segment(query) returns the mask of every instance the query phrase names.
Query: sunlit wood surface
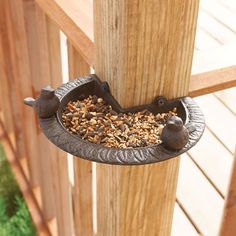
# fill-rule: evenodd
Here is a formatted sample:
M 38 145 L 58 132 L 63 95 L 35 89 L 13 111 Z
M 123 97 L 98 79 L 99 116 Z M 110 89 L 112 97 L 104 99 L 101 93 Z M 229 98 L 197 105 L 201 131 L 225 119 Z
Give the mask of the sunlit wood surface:
M 177 197 L 172 232 L 172 236 L 179 236 L 186 235 L 190 236 L 197 235 L 216 236 L 219 232 L 223 212 L 224 200 L 229 182 L 233 160 L 233 153 L 235 149 L 236 141 L 235 137 L 236 129 L 236 87 L 196 98 L 196 100 L 204 112 L 207 126 L 204 135 L 198 144 L 185 155 L 181 156 L 180 172 L 177 193 Z M 233 0 L 201 0 L 198 22 L 197 33 L 195 44 L 195 52 L 192 73 L 195 74 L 236 64 L 236 2 Z

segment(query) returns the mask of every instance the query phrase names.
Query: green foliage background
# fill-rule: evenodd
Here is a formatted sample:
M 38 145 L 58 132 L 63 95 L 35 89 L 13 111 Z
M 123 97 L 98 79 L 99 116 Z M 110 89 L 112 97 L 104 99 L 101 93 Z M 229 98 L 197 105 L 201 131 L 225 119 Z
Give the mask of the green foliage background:
M 32 223 L 30 215 L 21 193 L 8 163 L 4 154 L 3 148 L 0 144 L 0 236 L 32 236 L 36 235 L 36 231 L 34 226 Z

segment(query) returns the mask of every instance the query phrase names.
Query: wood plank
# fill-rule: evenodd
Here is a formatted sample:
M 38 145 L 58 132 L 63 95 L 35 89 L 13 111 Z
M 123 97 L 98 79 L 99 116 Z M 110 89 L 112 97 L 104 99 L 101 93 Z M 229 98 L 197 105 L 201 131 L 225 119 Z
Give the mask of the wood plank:
M 19 161 L 23 171 L 27 179 L 30 180 L 30 175 L 29 170 L 28 163 L 26 158 L 21 158 Z
M 220 235 L 225 236 L 227 236 L 236 235 L 236 226 L 235 222 L 236 214 L 236 172 L 236 151 L 235 154 L 234 163 L 233 165 L 230 182 L 227 196 L 225 204 L 224 213 L 223 217 L 222 222 L 221 228 Z
M 54 0 L 60 7 L 65 13 L 67 15 L 74 21 L 76 25 L 78 25 L 81 30 L 86 34 L 88 38 L 92 41 L 94 40 L 93 25 L 93 3 L 92 1 L 84 0 L 75 0 L 77 1 L 71 0 Z
M 79 78 L 77 77 L 82 76 L 90 74 L 90 67 L 89 65 L 78 52 L 77 52 L 75 47 L 68 41 L 68 53 L 69 71 L 70 79 Z
M 94 2 L 95 33 L 95 72 L 103 80 L 108 81 L 113 94 L 124 107 L 151 102 L 156 95 L 164 95 L 170 98 L 188 94 L 188 82 L 190 77 L 191 65 L 194 43 L 195 28 L 198 8 L 198 1 L 147 1 L 105 1 L 99 0 Z M 97 210 L 98 230 L 97 235 L 170 235 L 175 196 L 176 182 L 178 173 L 179 159 L 178 158 L 154 165 L 138 166 L 112 166 L 97 164 Z
M 55 146 L 54 145 L 53 150 L 54 155 L 51 156 L 53 181 L 54 190 L 54 194 L 56 202 L 56 214 L 58 233 L 59 236 L 69 235 L 73 235 L 74 231 L 73 219 L 72 204 L 72 190 L 71 185 L 69 179 L 69 172 L 67 160 L 67 154 Z M 55 88 L 59 87 L 62 83 L 62 72 L 60 44 L 60 32 L 58 27 L 52 20 L 47 17 L 46 21 L 47 27 L 47 33 L 48 49 L 50 69 L 50 77 L 51 87 Z
M 39 182 L 38 167 L 37 156 L 38 152 L 36 138 L 36 126 L 34 114 L 23 105 L 23 98 L 32 95 L 32 89 L 31 76 L 29 66 L 29 58 L 25 24 L 24 23 L 24 18 L 22 2 L 19 0 L 12 0 L 14 1 L 1 2 L 1 10 L 6 11 L 1 13 L 2 22 L 1 33 L 3 45 L 3 54 L 5 61 L 4 67 L 6 78 L 8 82 L 8 87 L 5 87 L 8 91 L 10 95 L 9 100 L 11 102 L 13 119 L 18 121 L 14 122 L 17 144 L 18 157 L 27 157 L 31 178 L 30 178 L 32 186 L 36 186 Z M 10 92 L 14 90 L 14 93 Z
M 220 92 L 215 93 L 215 94 L 219 100 L 220 99 L 236 116 L 236 108 L 235 104 L 236 98 L 236 87 L 234 87 L 229 89 L 218 91 Z
M 81 161 L 78 157 L 74 157 L 74 175 L 75 183 L 73 191 L 73 204 L 75 228 L 76 235 L 80 236 L 86 235 L 90 236 L 94 235 L 93 228 L 93 208 L 92 199 L 93 201 L 92 192 L 92 163 L 88 161 L 82 160 Z
M 225 196 L 227 191 L 230 175 L 230 171 L 232 167 L 233 161 L 233 157 L 232 155 L 209 130 L 207 127 L 203 135 L 203 136 L 196 146 L 194 147 L 188 152 L 198 166 L 206 175 L 221 194 L 223 196 Z M 209 146 L 211 148 L 205 148 Z
M 213 50 L 209 50 L 201 52 L 202 51 L 197 51 L 194 56 L 193 60 L 192 75 L 210 71 L 217 70 L 220 68 L 230 67 L 235 65 L 236 45 L 235 43 L 231 43 L 233 44 L 228 44 L 220 47 Z
M 34 116 L 28 110 L 24 109 L 25 107 L 22 101 L 28 94 L 32 94 L 32 90 L 30 76 L 29 62 L 29 58 L 27 44 L 26 31 L 24 23 L 23 6 L 21 0 L 13 0 L 9 5 L 9 24 L 6 29 L 10 31 L 8 37 L 10 47 L 8 53 L 12 54 L 11 55 L 11 61 L 5 62 L 10 65 L 9 70 L 13 70 L 13 79 L 7 78 L 16 85 L 9 87 L 11 87 L 10 91 L 15 91 L 12 95 L 11 103 L 13 108 L 12 112 L 17 111 L 13 118 L 19 121 L 14 123 L 16 132 L 17 148 L 23 156 L 30 154 L 37 155 L 37 149 L 35 140 L 33 139 L 35 136 L 35 127 Z M 32 168 L 31 172 L 31 178 L 33 186 L 38 184 L 37 163 L 34 159 L 28 156 L 28 160 L 29 164 Z M 22 150 L 25 146 L 25 152 Z M 18 96 L 17 94 L 16 90 L 18 90 Z
M 222 24 L 204 11 L 201 11 L 201 7 L 200 9 L 198 19 L 198 26 L 206 32 L 213 38 L 219 42 L 221 44 L 226 44 L 230 43 L 235 42 L 236 38 L 236 34 Z
M 86 19 L 82 17 L 80 19 L 80 14 L 78 14 L 78 12 L 82 14 L 84 17 L 86 16 L 81 13 L 80 7 L 77 6 L 76 1 L 69 0 L 71 2 L 67 5 L 66 9 L 70 9 L 69 6 L 74 3 L 74 4 L 71 11 L 67 11 L 66 13 L 60 4 L 60 3 L 64 2 L 63 7 L 67 4 L 68 1 L 44 0 L 35 0 L 38 4 L 49 17 L 59 25 L 59 26 L 68 37 L 73 44 L 76 48 L 76 49 L 85 60 L 88 64 L 93 65 L 93 44 L 90 38 L 83 32 L 78 24 L 78 22 L 84 22 L 82 21 Z M 85 23 L 86 27 L 88 25 L 91 29 L 91 21 L 92 23 L 91 17 L 89 20 L 90 23 Z M 72 16 L 68 15 L 68 13 L 70 13 L 73 12 Z M 77 7 L 74 10 L 73 7 Z M 78 17 L 79 15 L 79 19 L 78 21 Z M 72 17 L 76 17 L 75 19 Z
M 191 236 L 195 236 L 199 235 L 198 233 L 186 216 L 182 210 L 176 202 L 175 204 L 173 220 L 173 224 L 172 227 L 171 236 L 180 236 L 184 235 Z
M 68 167 L 66 153 L 62 152 L 61 150 L 57 150 L 57 154 L 52 161 L 52 173 L 54 176 L 54 200 L 56 203 L 56 219 L 58 234 L 56 234 L 60 236 L 69 235 L 73 235 L 74 233 L 74 223 L 73 219 L 72 200 L 72 191 L 68 175 Z
M 40 159 L 43 160 L 40 164 L 40 169 L 43 174 L 41 176 L 41 183 L 42 205 L 45 217 L 50 221 L 50 230 L 59 235 L 72 235 L 73 228 L 72 221 L 72 212 L 71 193 L 69 181 L 66 155 L 51 144 L 49 143 L 40 130 L 38 130 L 38 138 L 40 149 Z M 47 84 L 51 84 L 51 86 L 58 87 L 62 82 L 60 48 L 60 36 L 58 28 L 46 18 L 45 14 L 35 5 L 34 1 L 24 1 L 25 12 L 25 16 L 28 35 L 31 66 L 33 85 L 33 87 L 36 97 L 39 93 L 41 88 Z M 54 216 L 57 216 L 57 221 L 55 221 Z
M 48 49 L 47 31 L 46 16 L 35 3 L 36 2 L 32 1 L 24 1 L 25 22 L 27 29 L 27 35 L 29 44 L 30 66 L 32 77 L 32 86 L 34 93 L 33 97 L 38 96 L 42 87 L 50 84 L 50 65 Z M 55 153 L 54 148 L 48 141 L 44 136 L 38 125 L 37 126 L 37 145 L 39 148 L 38 154 L 39 154 L 38 160 L 41 162 L 37 165 L 40 172 L 40 191 L 42 195 L 42 204 L 44 216 L 47 220 L 52 220 L 56 215 L 56 208 L 54 194 L 54 190 L 52 170 L 52 159 L 50 158 L 56 157 Z M 30 108 L 26 108 L 33 114 L 35 112 Z M 55 227 L 51 223 L 51 229 Z
M 202 110 L 205 116 L 206 122 L 208 126 L 211 130 L 221 141 L 233 154 L 235 146 L 235 141 L 234 139 L 236 131 L 236 119 L 235 115 L 228 110 L 217 98 L 212 95 L 209 95 L 211 94 L 196 98 L 196 102 L 198 103 Z
M 232 66 L 228 67 L 211 71 L 193 75 L 191 77 L 189 88 L 189 95 L 193 97 L 199 96 L 211 93 L 236 86 L 236 66 Z
M 76 235 L 80 236 L 86 235 L 90 236 L 94 235 L 93 228 L 93 205 L 92 200 L 93 202 L 92 183 L 92 163 L 88 161 L 83 160 L 75 156 L 73 160 L 74 168 L 74 177 L 73 200 L 73 207 L 74 213 L 75 231 Z M 68 43 L 68 53 L 69 71 L 69 75 L 70 79 L 79 78 L 77 77 L 89 74 L 90 70 L 89 66 L 75 49 L 72 44 Z
M 223 6 L 227 8 L 228 10 L 234 12 L 232 13 L 236 13 L 236 4 L 235 0 L 218 0 L 218 4 L 219 3 Z
M 1 41 L 1 54 L 0 58 L 1 66 L 1 74 L 2 78 L 1 81 L 1 85 L 2 101 L 6 100 L 3 105 L 4 113 L 4 121 L 7 127 L 9 132 L 11 132 L 11 139 L 12 143 L 15 143 L 15 150 L 20 153 L 17 155 L 21 158 L 26 156 L 26 148 L 23 139 L 24 139 L 22 129 L 21 131 L 22 122 L 14 123 L 14 118 L 22 116 L 22 112 L 20 111 L 19 107 L 15 105 L 14 99 L 17 97 L 17 102 L 20 98 L 20 94 L 18 90 L 14 95 L 9 91 L 16 88 L 14 80 L 17 76 L 18 61 L 15 59 L 16 51 L 12 44 L 12 21 L 11 16 L 10 5 L 6 3 L 1 2 L 0 22 L 1 28 L 0 27 L 1 32 L 0 34 L 1 38 L 0 43 Z M 16 144 L 16 139 L 18 141 Z M 19 133 L 16 131 L 19 130 Z
M 37 203 L 42 211 L 43 207 L 42 206 L 42 196 L 40 186 L 32 188 L 32 191 L 37 202 Z
M 18 159 L 8 136 L 7 137 L 7 132 L 4 130 L 2 121 L 0 119 L 0 140 L 4 148 L 4 150 L 6 154 L 7 159 L 16 178 L 18 184 L 25 200 L 31 216 L 36 229 L 39 236 L 49 236 L 51 235 L 48 228 L 47 224 L 44 219 L 41 211 L 37 202 L 31 189 L 30 184 L 26 177 Z
M 221 6 L 217 1 L 212 0 L 208 0 L 206 1 L 202 1 L 201 4 L 201 10 L 206 12 L 213 17 L 218 21 L 225 25 L 226 27 L 235 33 L 236 33 L 236 26 L 234 22 L 236 22 L 236 15 L 232 12 L 228 10 L 228 9 Z
M 3 44 L 1 36 L 0 39 L 0 72 L 1 76 L 0 83 L 0 92 L 1 112 L 1 118 L 7 131 L 9 137 L 11 142 L 14 147 L 15 151 L 16 150 L 15 133 L 13 116 L 12 115 L 12 107 L 10 99 L 8 99 L 10 96 L 10 92 L 8 88 L 8 83 L 6 71 L 4 69 L 5 60 L 3 56 L 4 56 L 3 49 Z
M 179 177 L 177 191 L 177 198 L 178 200 L 184 208 L 186 212 L 198 228 L 202 235 L 217 235 L 219 230 L 220 223 L 223 210 L 224 201 L 211 185 L 200 171 L 189 158 L 185 153 L 181 157 Z
M 211 50 L 220 47 L 221 43 L 212 37 L 208 34 L 198 25 L 196 33 L 195 46 L 198 50 L 202 51 L 207 50 Z

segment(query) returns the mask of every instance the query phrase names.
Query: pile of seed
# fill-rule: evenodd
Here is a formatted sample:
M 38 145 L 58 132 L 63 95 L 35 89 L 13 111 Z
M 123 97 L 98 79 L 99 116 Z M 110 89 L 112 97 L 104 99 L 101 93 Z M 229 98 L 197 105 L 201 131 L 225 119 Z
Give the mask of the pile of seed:
M 78 135 L 83 139 L 94 143 L 103 145 L 107 147 L 122 148 L 127 148 L 142 147 L 160 143 L 160 135 L 168 117 L 176 114 L 176 108 L 169 112 L 155 115 L 147 110 L 135 113 L 127 113 L 129 114 L 118 113 L 112 109 L 111 105 L 107 104 L 103 99 L 94 95 L 87 98 L 68 103 L 62 115 L 63 123 L 66 128 L 70 133 Z

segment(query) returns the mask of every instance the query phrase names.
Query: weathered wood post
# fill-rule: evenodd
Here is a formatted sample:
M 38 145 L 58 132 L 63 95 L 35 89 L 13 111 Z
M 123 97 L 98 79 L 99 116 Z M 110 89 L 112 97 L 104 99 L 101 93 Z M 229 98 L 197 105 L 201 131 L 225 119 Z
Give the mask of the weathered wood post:
M 152 0 L 106 0 L 94 0 L 95 41 L 95 70 L 100 79 L 108 81 L 112 93 L 123 107 L 127 107 L 151 102 L 156 96 L 161 95 L 171 98 L 187 95 L 188 91 L 192 60 L 199 0 L 174 0 L 170 1 Z M 98 234 L 103 236 L 118 235 L 137 236 L 170 235 L 179 164 L 179 158 L 157 164 L 142 166 L 116 166 L 97 164 L 97 226 Z

